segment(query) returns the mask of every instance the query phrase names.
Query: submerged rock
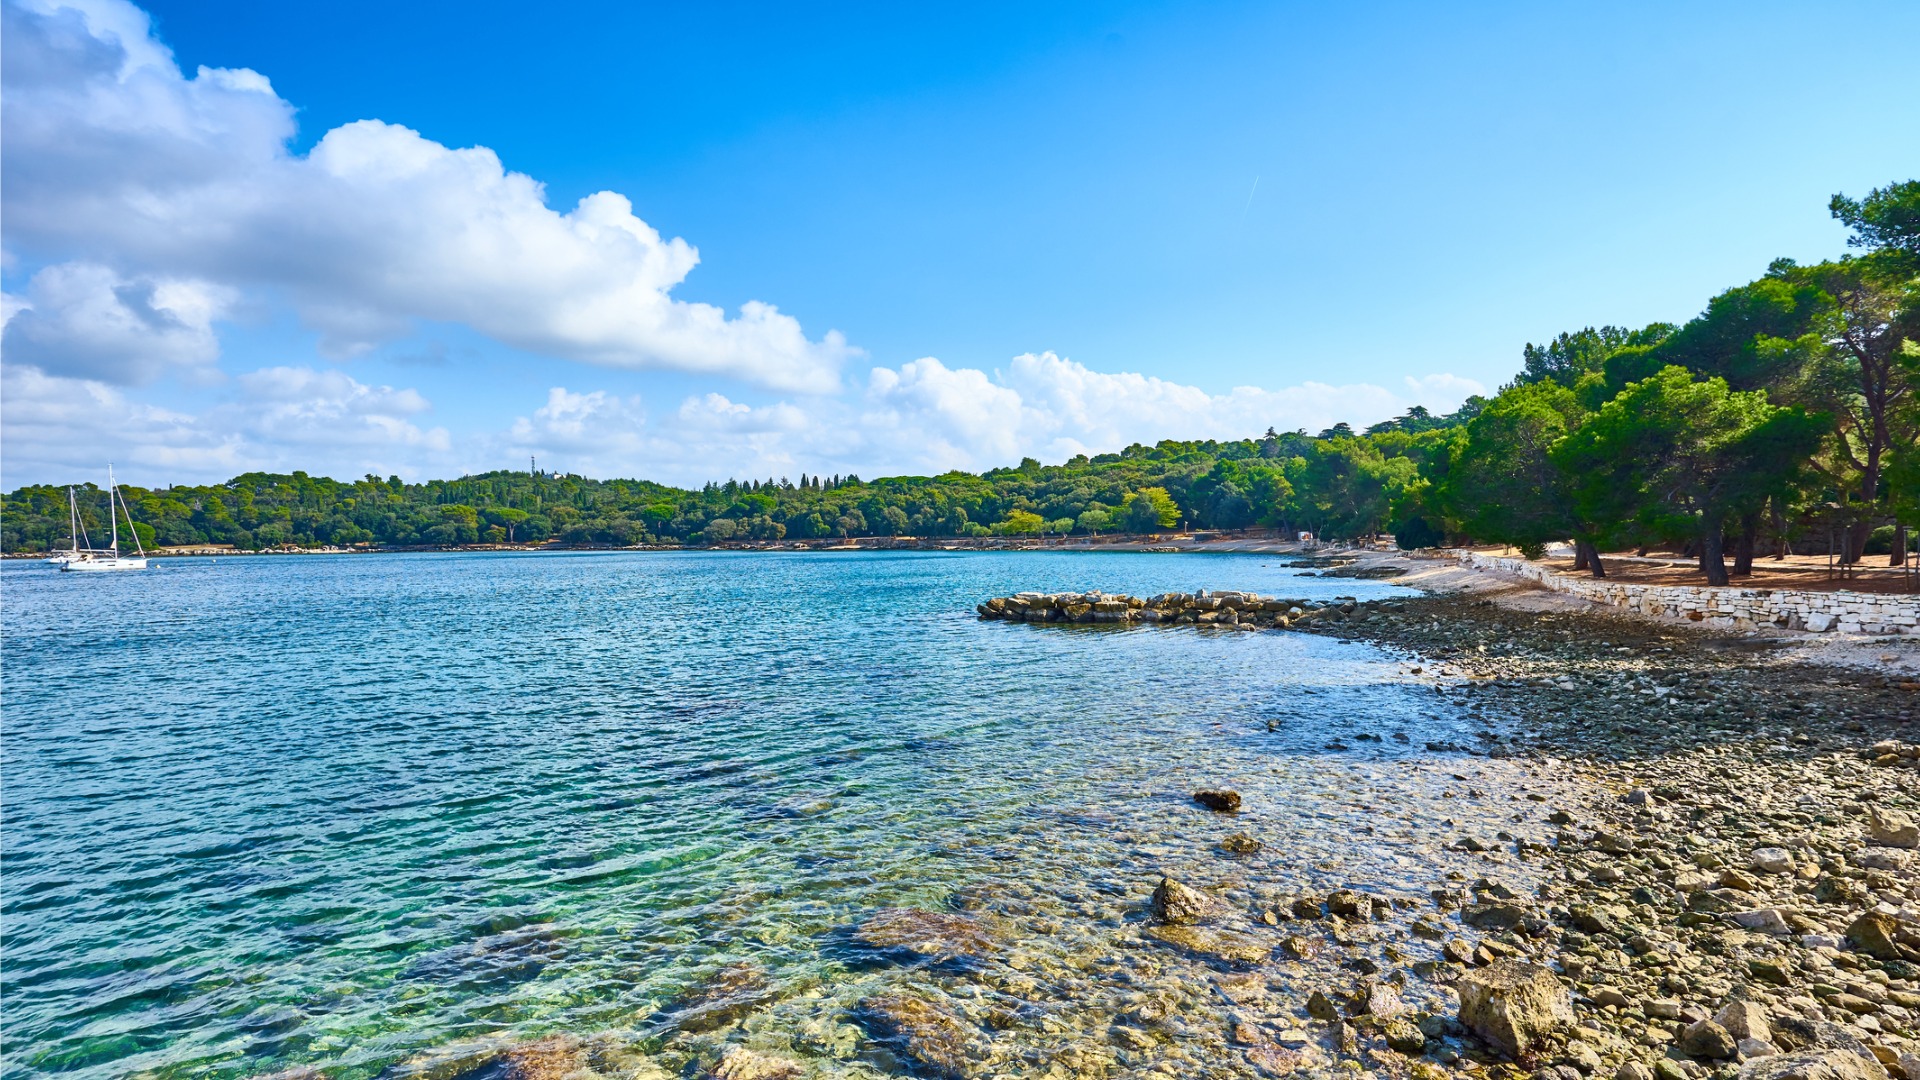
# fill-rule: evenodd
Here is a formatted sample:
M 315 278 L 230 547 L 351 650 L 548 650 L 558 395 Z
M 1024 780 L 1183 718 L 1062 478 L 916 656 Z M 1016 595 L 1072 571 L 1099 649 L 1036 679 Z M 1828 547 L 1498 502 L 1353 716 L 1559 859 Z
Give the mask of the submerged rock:
M 534 1041 L 498 1048 L 473 1067 L 449 1074 L 455 1080 L 565 1080 L 583 1073 L 588 1069 L 584 1043 L 576 1037 L 556 1035 Z
M 728 1049 L 711 1073 L 713 1080 L 788 1080 L 804 1070 L 798 1061 L 784 1056 L 757 1051 L 741 1046 L 733 1046 Z
M 865 999 L 854 1012 L 872 1040 L 899 1055 L 921 1072 L 948 1080 L 959 1080 L 971 1074 L 974 1056 L 969 1048 L 976 1030 L 956 1013 L 924 998 L 904 992 L 892 992 Z
M 765 969 L 756 963 L 748 961 L 725 965 L 711 975 L 679 1005 L 675 1023 L 681 1030 L 695 1033 L 711 1031 L 737 1021 L 770 999 L 773 994 Z
M 1208 959 L 1231 963 L 1258 963 L 1268 959 L 1273 950 L 1267 942 L 1252 935 L 1231 930 L 1187 925 L 1152 926 L 1146 930 L 1148 936 Z
M 882 910 L 869 917 L 856 928 L 852 936 L 856 943 L 875 950 L 906 953 L 920 959 L 981 958 L 997 952 L 998 942 L 986 924 L 967 915 L 908 908 Z
M 1547 968 L 1531 964 L 1500 960 L 1483 969 L 1472 971 L 1462 976 L 1457 987 L 1460 999 L 1459 1022 L 1492 1046 L 1516 1058 L 1541 1045 L 1575 1022 L 1570 994 Z

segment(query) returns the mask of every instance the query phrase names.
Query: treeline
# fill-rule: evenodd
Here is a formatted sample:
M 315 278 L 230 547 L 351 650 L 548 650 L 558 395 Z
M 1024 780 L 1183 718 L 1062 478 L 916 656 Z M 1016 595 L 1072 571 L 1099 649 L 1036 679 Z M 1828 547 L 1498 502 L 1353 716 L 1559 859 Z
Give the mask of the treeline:
M 733 480 L 690 491 L 647 482 L 502 472 L 417 484 L 369 476 L 355 482 L 253 472 L 213 486 L 125 489 L 146 545 L 232 544 L 244 548 L 329 545 L 439 546 L 550 541 L 594 546 L 840 537 L 1147 533 L 1175 528 L 1308 530 L 1330 538 L 1392 533 L 1408 548 L 1465 539 L 1514 544 L 1529 552 L 1571 538 L 1582 566 L 1604 574 L 1597 552 L 1624 546 L 1673 545 L 1695 553 L 1713 582 L 1749 571 L 1756 553 L 1809 543 L 1856 562 L 1884 542 L 1898 560 L 1920 507 L 1920 182 L 1908 181 L 1830 204 L 1862 253 L 1809 267 L 1777 260 L 1760 279 L 1724 291 L 1686 325 L 1584 328 L 1523 349 L 1523 370 L 1491 400 L 1476 398 L 1446 417 L 1418 410 L 1358 433 L 1346 425 L 1233 441 L 1163 442 L 1046 466 L 1034 460 L 984 473 L 864 480 L 850 476 Z M 0 549 L 15 553 L 68 545 L 67 488 L 33 485 L 7 495 L 0 510 Z M 105 494 L 89 485 L 79 491 L 84 528 L 96 538 L 105 533 Z
M 1344 424 L 1315 436 L 1295 432 L 1239 441 L 1165 442 L 1045 467 L 1033 459 L 979 475 L 965 473 L 866 480 L 850 476 L 734 480 L 686 491 L 648 482 L 502 472 L 417 484 L 371 476 L 349 483 L 306 475 L 246 474 L 216 486 L 122 487 L 147 545 L 230 544 L 245 548 L 328 545 L 438 546 L 556 541 L 590 546 L 876 536 L 978 536 L 1162 531 L 1184 525 L 1202 528 L 1295 527 L 1342 537 L 1381 532 L 1390 524 L 1392 497 L 1418 476 L 1427 449 L 1443 444 L 1444 431 L 1472 416 L 1472 402 L 1457 415 L 1437 419 L 1421 408 L 1359 436 Z M 68 545 L 68 488 L 40 484 L 6 495 L 0 540 L 8 552 L 48 550 Z M 83 528 L 95 540 L 106 535 L 105 494 L 91 485 L 77 488 Z

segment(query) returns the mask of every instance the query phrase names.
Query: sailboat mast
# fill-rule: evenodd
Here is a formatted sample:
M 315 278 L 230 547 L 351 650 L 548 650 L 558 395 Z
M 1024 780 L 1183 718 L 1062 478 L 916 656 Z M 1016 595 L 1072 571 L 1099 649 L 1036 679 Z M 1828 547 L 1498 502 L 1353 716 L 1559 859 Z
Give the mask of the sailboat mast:
M 112 530 L 111 537 L 111 546 L 114 557 L 118 558 L 117 535 L 117 524 L 118 518 L 114 511 L 115 492 L 117 488 L 114 480 L 111 463 L 109 469 L 109 517 Z
M 69 490 L 70 514 L 70 538 L 73 557 L 77 558 L 80 550 L 80 534 L 78 525 L 77 502 L 74 488 L 70 485 Z

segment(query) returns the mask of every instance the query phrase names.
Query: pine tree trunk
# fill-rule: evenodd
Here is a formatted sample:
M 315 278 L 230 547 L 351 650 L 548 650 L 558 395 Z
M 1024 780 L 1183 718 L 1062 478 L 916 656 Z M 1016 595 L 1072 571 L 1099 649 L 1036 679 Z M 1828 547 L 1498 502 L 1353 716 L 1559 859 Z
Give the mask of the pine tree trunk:
M 1724 539 L 1722 523 L 1713 519 L 1701 537 L 1701 561 L 1709 586 L 1725 586 L 1729 584 L 1729 577 L 1724 558 Z
M 1894 530 L 1893 543 L 1889 560 L 1889 566 L 1899 567 L 1906 565 L 1906 558 L 1908 535 L 1908 530 L 1906 524 L 1897 524 Z
M 1732 576 L 1751 577 L 1753 572 L 1753 562 L 1755 545 L 1758 528 L 1757 517 L 1750 515 L 1742 519 L 1740 532 L 1736 540 L 1735 559 Z
M 1604 565 L 1596 546 L 1593 541 L 1580 538 L 1575 541 L 1576 551 L 1576 570 L 1589 569 L 1593 577 L 1602 579 L 1606 577 Z

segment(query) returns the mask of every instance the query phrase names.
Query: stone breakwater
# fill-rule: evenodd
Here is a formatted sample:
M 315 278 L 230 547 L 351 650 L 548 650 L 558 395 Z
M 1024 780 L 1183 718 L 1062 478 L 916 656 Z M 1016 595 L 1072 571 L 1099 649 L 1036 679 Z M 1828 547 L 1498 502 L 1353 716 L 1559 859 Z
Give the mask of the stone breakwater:
M 1247 630 L 1272 628 L 1283 629 L 1318 619 L 1351 615 L 1362 605 L 1347 597 L 1331 605 L 1316 601 L 1270 597 L 1248 592 L 1203 590 L 1193 593 L 1165 593 L 1146 598 L 1097 592 L 1065 593 L 1021 592 L 1009 597 L 994 597 L 975 607 L 982 618 L 1033 622 L 1171 624 L 1193 624 Z M 1394 611 L 1393 601 L 1376 605 Z
M 1887 635 L 1920 633 L 1920 597 L 1861 593 L 1845 590 L 1829 592 L 1694 586 L 1654 586 L 1563 575 L 1550 568 L 1521 558 L 1493 556 L 1455 549 L 1449 553 L 1466 566 L 1512 575 L 1595 603 L 1622 608 L 1651 616 L 1678 616 L 1716 629 L 1749 630 L 1765 626 L 1803 631 Z

